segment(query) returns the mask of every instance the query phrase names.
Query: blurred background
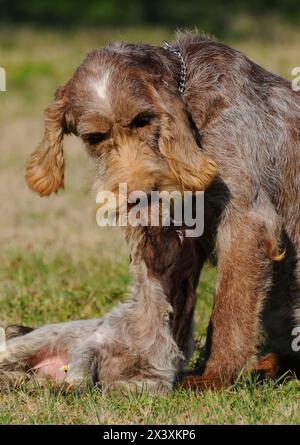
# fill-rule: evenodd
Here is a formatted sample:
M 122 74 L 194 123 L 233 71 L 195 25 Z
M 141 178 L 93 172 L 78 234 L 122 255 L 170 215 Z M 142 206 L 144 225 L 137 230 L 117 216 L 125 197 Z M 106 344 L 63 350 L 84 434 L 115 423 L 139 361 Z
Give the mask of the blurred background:
M 32 0 L 0 0 L 0 66 L 6 70 L 7 91 L 0 94 L 0 321 L 37 323 L 81 316 L 92 316 L 102 312 L 104 307 L 123 298 L 129 281 L 127 252 L 118 229 L 98 229 L 95 219 L 95 201 L 90 192 L 94 177 L 94 167 L 77 139 L 71 136 L 66 137 L 65 148 L 67 164 L 64 190 L 48 198 L 40 198 L 27 189 L 24 179 L 24 165 L 26 159 L 42 137 L 43 127 L 43 112 L 58 85 L 64 84 L 89 51 L 119 39 L 161 44 L 165 38 L 170 41 L 177 27 L 197 28 L 240 50 L 261 65 L 289 79 L 292 67 L 300 65 L 300 41 L 299 37 L 300 7 L 299 0 L 186 0 L 182 1 L 160 0 Z M 208 268 L 202 279 L 196 324 L 199 334 L 204 333 L 212 299 L 215 273 Z
M 88 0 L 83 3 L 79 0 L 25 0 L 16 0 L 12 1 L 4 0 L 0 1 L 1 9 L 1 23 L 42 25 L 59 27 L 94 26 L 112 25 L 117 26 L 139 25 L 180 26 L 191 26 L 196 25 L 219 36 L 230 37 L 244 34 L 251 31 L 237 22 L 242 18 L 251 17 L 258 21 L 273 16 L 283 21 L 297 25 L 299 21 L 300 11 L 298 0 L 211 0 L 207 1 L 187 0 L 183 1 L 175 0 Z

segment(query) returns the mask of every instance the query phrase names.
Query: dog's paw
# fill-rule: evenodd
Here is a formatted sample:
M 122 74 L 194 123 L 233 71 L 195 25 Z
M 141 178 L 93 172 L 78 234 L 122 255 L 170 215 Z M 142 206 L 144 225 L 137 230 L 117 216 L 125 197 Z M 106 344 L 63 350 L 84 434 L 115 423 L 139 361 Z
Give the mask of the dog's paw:
M 253 369 L 255 372 L 264 374 L 265 377 L 271 379 L 275 378 L 278 372 L 279 368 L 279 360 L 276 354 L 272 353 L 269 353 L 259 358 L 256 364 Z
M 192 375 L 184 377 L 179 383 L 177 387 L 187 390 L 191 390 L 197 392 L 201 392 L 207 390 L 211 390 L 215 391 L 228 386 L 219 378 L 215 376 L 214 377 L 210 376 L 200 375 Z
M 102 382 L 101 386 L 102 388 L 102 392 L 105 394 L 109 392 L 116 391 L 132 394 L 141 394 L 145 392 L 151 394 L 158 394 L 156 393 L 166 394 L 172 390 L 172 385 L 167 383 L 160 380 L 151 379 L 143 380 L 137 380 L 133 379 L 131 380 L 119 380 L 112 383 L 107 384 Z

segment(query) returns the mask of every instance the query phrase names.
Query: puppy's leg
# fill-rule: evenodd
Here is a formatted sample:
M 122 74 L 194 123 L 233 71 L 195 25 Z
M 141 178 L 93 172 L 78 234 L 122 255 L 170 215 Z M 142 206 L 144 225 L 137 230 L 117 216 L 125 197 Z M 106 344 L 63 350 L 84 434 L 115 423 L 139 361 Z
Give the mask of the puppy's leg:
M 10 338 L 7 342 L 6 349 L 0 356 L 0 371 L 8 373 L 18 371 L 28 372 L 33 371 L 43 376 L 48 375 L 60 379 L 65 375 L 55 371 L 68 362 L 70 357 L 78 347 L 79 344 L 96 329 L 100 322 L 99 320 L 84 320 L 80 321 L 49 325 L 34 330 L 22 336 Z
M 93 334 L 81 343 L 77 349 L 72 351 L 72 354 L 69 355 L 68 371 L 65 377 L 65 383 L 72 387 L 79 387 L 83 383 L 96 383 L 99 379 L 99 372 L 101 364 L 101 349 L 102 345 L 95 340 L 95 335 Z M 104 348 L 108 348 L 109 342 L 107 338 L 107 344 L 104 344 Z
M 227 240 L 224 244 L 219 246 L 218 279 L 213 310 L 207 334 L 206 349 L 206 361 L 202 375 L 188 377 L 183 380 L 183 387 L 198 389 L 210 388 L 214 389 L 229 385 L 243 368 L 248 365 L 252 366 L 256 352 L 257 330 L 260 313 L 270 280 L 270 261 L 266 258 L 263 227 L 259 219 L 250 214 L 233 229 L 227 226 L 227 233 L 222 234 L 222 239 Z
M 145 242 L 140 244 L 138 250 L 138 255 L 134 258 L 137 264 L 142 260 L 145 264 L 147 268 L 147 276 L 151 277 L 158 281 L 164 290 L 165 294 L 173 309 L 170 318 L 170 324 L 175 342 L 184 355 L 186 363 L 192 353 L 193 347 L 194 309 L 195 309 L 196 291 L 201 270 L 208 255 L 208 249 L 202 245 L 202 241 L 198 238 L 189 238 L 185 237 L 185 229 L 179 230 L 174 227 L 169 229 L 158 227 L 148 227 L 144 229 L 144 236 Z M 182 239 L 177 235 L 178 230 L 182 233 Z

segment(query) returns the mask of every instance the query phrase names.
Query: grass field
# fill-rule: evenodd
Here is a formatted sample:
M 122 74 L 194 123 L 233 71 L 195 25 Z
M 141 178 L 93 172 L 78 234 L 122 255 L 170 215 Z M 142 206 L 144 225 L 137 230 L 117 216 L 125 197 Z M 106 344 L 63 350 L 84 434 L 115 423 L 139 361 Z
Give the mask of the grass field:
M 27 190 L 24 180 L 24 161 L 42 136 L 42 111 L 49 101 L 55 87 L 65 82 L 88 51 L 116 39 L 142 40 L 152 43 L 172 38 L 170 31 L 161 29 L 145 29 L 114 31 L 104 30 L 57 32 L 23 29 L 4 29 L 0 30 L 0 65 L 7 70 L 7 92 L 0 92 L 0 196 L 1 204 L 0 227 L 0 325 L 19 323 L 37 326 L 51 322 L 100 316 L 118 302 L 125 299 L 129 281 L 128 266 L 128 254 L 121 235 L 116 229 L 101 229 L 96 226 L 94 198 L 89 191 L 93 177 L 93 167 L 76 138 L 68 137 L 66 143 L 67 168 L 65 191 L 43 200 Z M 73 423 L 92 424 L 96 423 L 187 424 L 261 423 L 268 424 L 278 423 L 289 424 L 300 423 L 300 387 L 298 382 L 277 385 L 241 379 L 231 389 L 215 394 L 210 392 L 200 395 L 178 391 L 168 396 L 130 395 L 115 394 L 104 398 L 96 389 L 86 389 L 83 393 L 63 395 L 52 390 L 30 385 L 0 394 L 0 423 L 68 424 Z M 277 31 L 228 43 L 244 51 L 248 56 L 269 69 L 289 78 L 292 67 L 300 65 L 299 48 L 299 32 L 278 27 Z M 199 284 L 196 317 L 196 336 L 203 338 L 210 313 L 216 272 L 207 266 Z

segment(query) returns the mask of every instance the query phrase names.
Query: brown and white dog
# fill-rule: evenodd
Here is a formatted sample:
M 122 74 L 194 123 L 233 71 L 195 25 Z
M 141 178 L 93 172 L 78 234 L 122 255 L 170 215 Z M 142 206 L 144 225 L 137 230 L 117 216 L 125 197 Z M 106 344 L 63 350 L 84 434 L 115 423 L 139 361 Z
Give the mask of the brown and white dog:
M 119 183 L 127 182 L 129 191 L 137 189 L 148 193 L 152 190 L 205 190 L 205 233 L 197 242 L 197 259 L 191 269 L 196 278 L 192 284 L 195 289 L 201 268 L 206 260 L 212 259 L 217 263 L 218 273 L 214 305 L 208 330 L 205 367 L 201 369 L 202 376 L 188 378 L 185 383 L 193 387 L 217 387 L 230 383 L 242 368 L 254 363 L 257 347 L 258 329 L 261 321 L 265 330 L 268 348 L 277 355 L 279 362 L 295 369 L 299 368 L 300 354 L 292 350 L 292 329 L 300 323 L 300 94 L 293 91 L 289 82 L 263 69 L 237 51 L 198 34 L 179 34 L 172 46 L 162 47 L 142 44 L 116 43 L 89 54 L 68 83 L 57 90 L 54 101 L 46 109 L 45 134 L 42 142 L 27 164 L 26 178 L 31 189 L 45 197 L 62 187 L 64 176 L 63 135 L 72 132 L 83 140 L 88 152 L 98 165 L 98 175 L 95 185 L 96 190 L 106 189 L 114 191 Z M 178 308 L 185 307 L 186 302 L 179 298 L 174 307 L 176 321 L 174 325 L 175 339 L 178 326 L 186 325 L 184 332 L 191 333 L 192 316 L 185 317 Z M 184 351 L 191 338 L 180 338 Z M 189 313 L 193 313 L 194 300 L 191 298 Z M 182 299 L 188 292 L 182 291 Z

